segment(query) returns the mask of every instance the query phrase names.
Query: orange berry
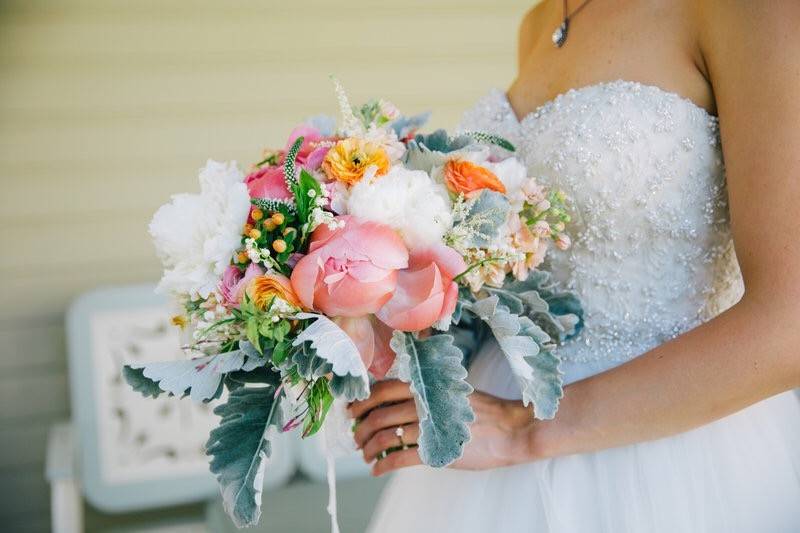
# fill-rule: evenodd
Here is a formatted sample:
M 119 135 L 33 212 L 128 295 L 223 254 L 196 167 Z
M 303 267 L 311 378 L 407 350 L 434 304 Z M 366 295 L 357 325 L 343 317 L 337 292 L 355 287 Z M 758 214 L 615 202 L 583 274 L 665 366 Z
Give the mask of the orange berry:
M 244 228 L 243 229 L 243 234 L 248 235 L 253 230 L 253 226 L 250 224 L 245 224 Z
M 277 253 L 281 253 L 285 251 L 287 249 L 287 245 L 285 241 L 281 239 L 277 239 L 272 243 L 272 247 Z
M 244 252 L 239 252 L 237 256 L 237 262 L 240 263 L 246 263 L 249 259 L 248 255 Z
M 276 228 L 276 224 L 274 223 L 272 219 L 266 219 L 263 224 L 263 228 L 267 231 L 272 231 Z
M 281 225 L 285 221 L 285 217 L 282 213 L 278 212 L 277 212 L 273 214 L 271 218 L 275 225 Z
M 262 219 L 264 215 L 262 210 L 258 208 L 254 208 L 251 212 L 251 218 L 256 221 L 260 220 Z
M 257 229 L 253 229 L 252 228 L 248 234 L 249 237 L 253 239 L 259 239 L 261 236 L 261 231 Z

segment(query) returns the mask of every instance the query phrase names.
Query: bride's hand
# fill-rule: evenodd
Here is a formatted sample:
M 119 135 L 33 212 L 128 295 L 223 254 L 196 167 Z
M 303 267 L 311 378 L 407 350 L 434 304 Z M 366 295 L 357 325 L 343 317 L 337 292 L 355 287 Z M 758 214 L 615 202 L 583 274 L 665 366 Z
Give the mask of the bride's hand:
M 351 416 L 357 421 L 354 437 L 367 463 L 375 462 L 372 468 L 372 474 L 378 476 L 397 469 L 421 464 L 416 446 L 382 455 L 383 451 L 399 448 L 402 444 L 415 445 L 419 436 L 419 428 L 416 408 L 408 384 L 395 380 L 388 380 L 374 384 L 369 398 L 351 403 L 349 410 Z M 476 419 L 470 428 L 471 439 L 465 448 L 464 455 L 451 467 L 472 470 L 487 469 L 530 461 L 534 458 L 531 452 L 531 434 L 533 423 L 531 410 L 518 401 L 504 400 L 475 390 L 469 397 Z M 402 427 L 402 438 L 397 435 L 397 427 Z

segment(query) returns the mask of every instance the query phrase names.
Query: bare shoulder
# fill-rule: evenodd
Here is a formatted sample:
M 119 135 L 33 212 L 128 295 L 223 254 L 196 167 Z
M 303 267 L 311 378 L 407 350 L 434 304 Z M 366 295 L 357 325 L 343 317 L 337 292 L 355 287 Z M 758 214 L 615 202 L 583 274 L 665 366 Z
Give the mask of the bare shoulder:
M 758 48 L 777 48 L 784 45 L 796 46 L 790 52 L 795 55 L 800 51 L 796 47 L 800 39 L 800 32 L 796 32 L 800 24 L 800 3 L 796 0 L 777 0 L 763 1 L 741 0 L 702 0 L 695 3 L 695 10 L 702 46 L 722 53 L 754 46 Z

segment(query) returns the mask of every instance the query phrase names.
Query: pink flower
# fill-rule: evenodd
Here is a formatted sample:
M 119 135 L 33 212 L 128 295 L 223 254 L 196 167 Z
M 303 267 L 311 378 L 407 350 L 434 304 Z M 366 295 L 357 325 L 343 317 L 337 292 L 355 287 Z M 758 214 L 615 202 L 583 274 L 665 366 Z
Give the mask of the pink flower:
M 326 225 L 319 226 L 312 235 L 308 254 L 298 261 L 291 275 L 291 283 L 300 300 L 306 308 L 315 309 L 330 317 L 359 317 L 375 313 L 391 298 L 397 284 L 398 270 L 406 267 L 408 263 L 408 251 L 399 235 L 389 226 L 373 222 L 364 222 L 350 215 L 335 218 L 345 223 L 343 227 L 332 230 Z
M 330 141 L 335 140 L 321 135 L 318 129 L 308 125 L 300 125 L 293 129 L 286 144 L 285 151 L 289 150 L 298 137 L 303 136 L 304 138 L 303 143 L 297 155 L 297 164 L 309 170 L 316 170 L 320 167 L 330 147 Z
M 458 286 L 452 279 L 466 269 L 466 265 L 461 255 L 453 249 L 441 244 L 412 252 L 408 269 L 400 271 L 398 275 L 397 286 L 391 299 L 376 313 L 379 319 L 394 329 L 405 331 L 418 331 L 428 328 L 440 320 L 449 317 L 454 311 L 458 295 Z
M 378 379 L 382 379 L 394 362 L 395 354 L 390 345 L 393 329 L 378 321 L 374 316 L 366 316 L 357 318 L 336 318 L 335 322 L 343 329 L 358 347 L 362 359 L 372 375 Z
M 263 274 L 264 270 L 257 264 L 251 263 L 247 268 L 243 274 L 237 266 L 229 265 L 225 271 L 219 287 L 219 291 L 223 299 L 223 304 L 229 307 L 236 307 L 241 303 L 246 289 L 251 280 Z
M 284 179 L 284 174 L 282 166 L 265 166 L 247 176 L 245 180 L 251 198 L 291 200 L 293 195 L 288 189 Z

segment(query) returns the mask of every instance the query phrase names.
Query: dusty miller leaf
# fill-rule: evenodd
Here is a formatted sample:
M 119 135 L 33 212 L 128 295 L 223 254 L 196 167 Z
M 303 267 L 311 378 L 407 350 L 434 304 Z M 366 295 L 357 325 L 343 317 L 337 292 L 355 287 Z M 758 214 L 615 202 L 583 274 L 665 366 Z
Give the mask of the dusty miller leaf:
M 216 476 L 220 486 L 224 507 L 236 526 L 241 528 L 257 524 L 260 518 L 264 470 L 271 451 L 269 433 L 270 427 L 281 428 L 282 422 L 280 403 L 282 396 L 275 397 L 275 385 L 257 387 L 241 387 L 231 391 L 226 403 L 217 407 L 213 412 L 222 417 L 220 425 L 211 432 L 206 447 L 207 454 L 211 456 L 210 469 Z
M 294 317 L 303 320 L 310 319 L 315 321 L 308 324 L 305 329 L 300 332 L 293 342 L 294 347 L 308 341 L 316 351 L 316 354 L 332 364 L 332 371 L 338 375 L 345 375 L 349 374 L 358 377 L 362 377 L 367 382 L 367 370 L 361 358 L 357 347 L 347 333 L 331 320 L 323 315 L 308 313 L 299 313 Z
M 395 331 L 390 344 L 397 356 L 390 374 L 410 384 L 415 400 L 420 425 L 419 454 L 422 462 L 430 466 L 439 467 L 447 466 L 462 456 L 464 447 L 470 438 L 469 426 L 474 420 L 474 415 L 467 396 L 474 390 L 465 380 L 467 372 L 461 363 L 463 355 L 453 343 L 453 336 L 438 334 L 421 340 L 408 333 Z
M 486 322 L 508 361 L 521 390 L 524 405 L 533 404 L 535 417 L 541 419 L 550 419 L 555 416 L 560 399 L 563 395 L 562 375 L 558 368 L 560 361 L 551 351 L 554 347 L 549 335 L 529 318 L 512 313 L 507 306 L 500 304 L 497 294 L 472 302 L 465 302 L 465 308 Z
M 218 396 L 223 377 L 227 373 L 241 370 L 249 371 L 267 363 L 264 358 L 247 356 L 241 349 L 229 352 L 184 360 L 149 363 L 133 363 L 126 366 L 132 370 L 141 370 L 141 375 L 156 384 L 163 391 L 179 397 L 187 393 L 193 401 L 198 402 L 208 401 Z M 129 382 L 137 390 L 135 386 L 144 387 L 140 379 L 133 383 Z M 126 377 L 134 377 L 133 373 L 128 371 Z

